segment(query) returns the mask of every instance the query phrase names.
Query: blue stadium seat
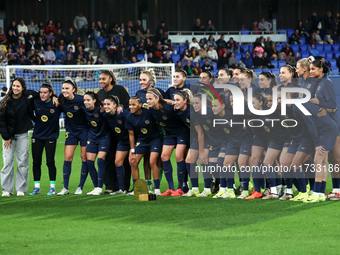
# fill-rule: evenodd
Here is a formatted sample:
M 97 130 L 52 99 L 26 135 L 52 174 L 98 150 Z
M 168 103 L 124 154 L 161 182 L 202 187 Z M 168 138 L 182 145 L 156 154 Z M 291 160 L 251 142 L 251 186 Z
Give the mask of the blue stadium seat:
M 179 52 L 180 50 L 179 54 L 182 54 L 187 47 L 188 46 L 182 45 L 179 46 Z
M 180 61 L 180 55 L 178 54 L 172 54 L 171 56 L 173 60 L 173 64 L 174 62 L 176 65 L 177 61 Z
M 333 76 L 335 74 L 339 74 L 339 69 L 336 67 L 332 68 L 331 69 Z
M 305 37 L 301 37 L 300 40 L 301 38 L 302 44 L 306 44 L 306 40 Z
M 244 58 L 245 57 L 245 53 L 241 53 L 241 58 Z
M 212 62 L 213 66 L 213 70 L 218 70 L 217 67 L 217 62 L 212 61 L 214 62 Z
M 326 54 L 323 52 L 319 52 L 319 57 L 323 57 L 326 58 Z
M 307 45 L 299 45 L 301 53 L 302 52 L 307 52 L 308 50 L 307 49 Z
M 333 53 L 326 53 L 326 59 L 331 60 L 329 59 L 333 59 Z
M 284 61 L 278 61 L 278 67 L 279 69 L 285 65 L 286 65 L 286 62 Z
M 337 68 L 336 60 L 332 59 L 331 60 L 327 60 L 330 62 L 331 66 L 331 68 Z
M 137 54 L 137 59 L 138 61 L 142 61 L 144 59 L 144 55 L 142 54 Z M 174 63 L 175 63 L 175 62 L 174 61 Z
M 277 50 L 280 51 L 282 50 L 282 45 L 281 44 L 277 44 L 276 47 Z
M 262 69 L 262 72 L 271 72 L 271 70 L 269 69 Z
M 275 68 L 279 67 L 278 66 L 278 61 L 271 61 L 271 63 L 274 67 Z
M 280 71 L 281 70 L 275 68 L 270 70 L 272 73 L 279 73 Z
M 279 34 L 286 34 L 286 30 L 284 29 L 279 29 L 277 30 Z
M 96 39 L 96 44 L 98 49 L 103 49 L 105 48 L 108 41 L 108 39 L 104 39 L 98 38 L 100 39 Z
M 240 52 L 243 53 L 249 50 L 249 45 L 240 45 Z
M 204 63 L 204 61 L 199 61 L 200 66 L 201 68 Z
M 317 49 L 319 52 L 323 52 L 323 45 L 321 44 L 315 44 L 316 51 Z
M 235 58 L 239 61 L 241 60 L 241 54 L 239 53 L 233 53 L 235 54 Z
M 248 35 L 249 34 L 249 30 L 247 29 L 240 29 L 241 35 Z
M 339 44 L 332 44 L 332 46 L 331 46 L 333 50 L 333 52 L 337 53 L 338 51 L 339 53 Z
M 257 77 L 262 73 L 262 69 L 253 69 L 253 70 L 255 73 Z
M 272 69 L 271 71 L 274 75 L 275 73 L 275 75 L 278 80 L 280 72 L 279 69 Z
M 291 37 L 294 32 L 294 29 L 287 29 L 287 35 L 288 39 Z
M 326 44 L 322 45 L 324 46 L 324 51 L 325 53 L 329 53 L 332 52 L 332 48 L 330 44 Z
M 307 52 L 302 52 L 301 55 L 302 58 L 308 58 L 309 57 L 309 53 Z
M 175 45 L 173 47 L 175 52 L 176 51 L 179 55 L 179 46 Z
M 23 69 L 15 69 L 15 76 L 18 77 L 23 77 Z
M 294 53 L 299 52 L 299 45 L 295 44 L 293 44 L 289 46 L 293 49 Z
M 217 75 L 219 70 L 213 70 L 210 72 L 214 75 Z

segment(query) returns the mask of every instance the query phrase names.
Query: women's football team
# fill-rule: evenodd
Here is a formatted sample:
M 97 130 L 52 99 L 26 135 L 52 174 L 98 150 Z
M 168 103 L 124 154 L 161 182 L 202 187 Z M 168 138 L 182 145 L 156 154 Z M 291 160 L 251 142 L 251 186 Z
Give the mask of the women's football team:
M 118 96 L 108 96 L 102 103 L 95 92 L 86 92 L 84 96 L 77 95 L 77 84 L 71 80 L 64 81 L 58 102 L 54 101 L 55 94 L 51 84 L 46 83 L 41 86 L 39 95 L 27 90 L 23 79 L 16 79 L 12 84 L 7 97 L 0 105 L 0 130 L 4 140 L 3 145 L 7 164 L 1 172 L 2 182 L 2 196 L 9 196 L 13 194 L 14 177 L 14 167 L 8 162 L 8 158 L 14 158 L 13 140 L 20 134 L 4 126 L 15 117 L 6 115 L 6 110 L 22 96 L 33 95 L 33 100 L 26 100 L 33 112 L 32 119 L 35 123 L 32 139 L 34 189 L 29 195 L 40 195 L 40 184 L 42 153 L 45 148 L 50 180 L 50 189 L 48 195 L 56 194 L 55 184 L 56 178 L 55 156 L 56 144 L 59 133 L 59 118 L 61 113 L 65 113 L 66 125 L 65 156 L 63 168 L 63 188 L 57 195 L 69 195 L 68 186 L 75 149 L 80 143 L 82 160 L 80 182 L 74 194 L 81 194 L 88 174 L 92 178 L 93 190 L 87 195 L 101 195 L 105 176 L 105 158 L 110 146 L 110 136 L 115 136 L 118 142 L 115 161 L 119 189 L 111 195 L 121 194 L 134 195 L 125 189 L 124 178 L 125 173 L 123 162 L 127 156 L 131 166 L 133 185 L 139 177 L 139 162 L 144 158 L 144 171 L 146 179 L 151 179 L 152 172 L 154 187 L 154 194 L 162 196 L 208 197 L 230 199 L 274 199 L 310 202 L 323 201 L 327 199 L 340 200 L 340 118 L 337 112 L 334 83 L 325 75 L 330 71 L 322 61 L 311 58 L 298 60 L 297 69 L 287 64 L 280 69 L 280 86 L 275 75 L 269 72 L 263 72 L 259 75 L 258 86 L 254 84 L 255 76 L 253 71 L 242 68 L 219 70 L 217 79 L 208 71 L 200 74 L 199 85 L 186 85 L 187 75 L 185 71 L 179 71 L 174 73 L 174 84 L 166 92 L 156 87 L 156 78 L 152 69 L 143 71 L 140 76 L 141 89 L 130 100 L 129 109 L 121 109 Z M 303 88 L 310 92 L 311 100 L 302 104 L 312 115 L 305 115 L 295 104 L 287 104 L 286 115 L 281 115 L 281 90 L 285 99 L 303 98 L 305 95 L 294 92 L 285 92 L 284 87 Z M 244 102 L 234 101 L 234 97 L 230 90 L 213 87 L 222 84 L 238 87 L 244 93 Z M 28 167 L 19 174 L 20 189 L 16 192 L 22 196 L 26 193 L 28 185 Z M 177 189 L 175 188 L 173 178 L 173 164 L 170 159 L 174 149 L 177 168 Z M 244 104 L 244 115 L 233 115 L 234 102 Z M 328 172 L 331 172 L 333 190 L 325 195 Z M 169 188 L 162 193 L 160 189 L 160 184 L 163 171 Z M 202 106 L 213 90 L 217 96 L 209 101 L 205 110 Z M 269 111 L 274 108 L 269 115 L 264 116 L 253 114 L 257 111 Z M 182 191 L 187 184 L 188 176 L 191 183 L 191 188 L 186 194 Z M 199 192 L 199 176 L 203 176 L 204 188 Z M 214 125 L 214 119 L 228 120 L 224 124 Z M 236 189 L 235 176 L 239 176 L 239 188 Z M 212 180 L 217 184 L 213 196 Z M 297 195 L 293 195 L 293 184 L 298 191 Z M 31 127 L 26 123 L 25 134 Z M 247 123 L 242 126 L 230 123 Z M 246 91 L 252 87 L 252 95 Z M 294 120 L 295 126 L 288 122 Z M 98 171 L 95 165 L 96 158 Z

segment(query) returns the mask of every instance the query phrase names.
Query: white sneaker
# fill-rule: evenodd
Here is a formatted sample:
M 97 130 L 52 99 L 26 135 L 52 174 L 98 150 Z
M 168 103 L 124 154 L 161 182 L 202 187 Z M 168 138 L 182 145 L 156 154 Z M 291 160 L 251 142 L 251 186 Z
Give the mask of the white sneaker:
M 196 196 L 200 193 L 199 192 L 191 189 L 192 190 L 190 190 L 185 194 L 182 195 L 182 197 L 191 197 Z
M 202 197 L 207 197 L 212 195 L 211 190 L 210 192 L 206 190 L 203 191 L 203 192 L 197 195 L 197 197 L 201 198 Z
M 235 195 L 234 189 L 229 189 L 222 195 L 218 197 L 221 198 L 233 198 L 237 197 Z
M 25 196 L 25 193 L 20 191 L 17 191 L 17 196 Z
M 87 193 L 87 195 L 97 195 L 97 196 L 102 194 L 102 188 L 97 187 L 95 189 L 94 187 L 94 191 L 93 189 L 92 191 Z
M 12 194 L 7 191 L 3 191 L 2 193 L 2 197 L 10 197 L 11 195 Z
M 134 196 L 134 191 L 127 193 L 126 196 Z
M 239 199 L 245 199 L 249 194 L 249 192 L 247 191 L 242 191 L 241 195 L 236 198 Z
M 154 192 L 155 195 L 158 196 L 162 193 L 161 192 L 160 189 L 155 189 Z
M 125 194 L 126 192 L 120 189 L 117 191 L 111 192 L 110 195 L 114 195 Z
M 64 195 L 68 195 L 69 194 L 69 190 L 65 188 L 64 188 L 56 195 L 60 196 Z
M 82 193 L 83 192 L 81 187 L 77 187 L 77 188 L 74 194 L 77 195 L 81 195 Z

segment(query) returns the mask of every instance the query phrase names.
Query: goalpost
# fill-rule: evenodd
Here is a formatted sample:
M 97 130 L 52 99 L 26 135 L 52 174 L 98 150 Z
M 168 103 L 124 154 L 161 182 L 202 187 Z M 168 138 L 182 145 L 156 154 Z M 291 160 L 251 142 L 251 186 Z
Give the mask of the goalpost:
M 134 96 L 140 88 L 139 81 L 140 72 L 153 67 L 156 77 L 156 87 L 165 90 L 173 84 L 173 75 L 175 71 L 175 67 L 174 64 L 157 64 L 141 62 L 135 64 L 111 65 L 38 65 L 9 65 L 0 69 L 0 84 L 9 88 L 13 79 L 17 77 L 22 77 L 25 81 L 28 89 L 38 90 L 43 82 L 50 82 L 54 88 L 58 96 L 61 92 L 62 83 L 67 79 L 73 79 L 78 84 L 78 94 L 83 95 L 88 91 L 98 92 L 100 90 L 99 79 L 100 72 L 103 70 L 111 70 L 116 75 L 117 83 L 125 87 L 130 96 Z M 1 73 L 5 73 L 5 79 L 1 79 Z

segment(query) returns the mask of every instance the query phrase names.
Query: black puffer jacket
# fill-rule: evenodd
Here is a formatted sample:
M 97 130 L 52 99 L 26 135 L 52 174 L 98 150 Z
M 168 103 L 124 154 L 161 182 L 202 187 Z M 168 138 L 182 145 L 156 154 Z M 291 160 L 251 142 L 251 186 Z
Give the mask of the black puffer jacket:
M 0 133 L 4 140 L 8 140 L 13 138 L 16 133 L 17 135 L 16 131 L 17 127 L 16 126 L 19 121 L 17 119 L 18 117 L 15 111 L 15 108 L 13 104 L 15 103 L 12 97 L 10 97 L 7 103 L 6 107 L 4 111 L 0 111 Z M 31 90 L 26 90 L 28 91 L 23 91 L 22 96 L 26 98 L 26 108 L 22 110 L 25 111 L 29 115 L 32 120 L 34 119 L 33 108 L 33 102 L 35 98 L 39 98 L 39 93 L 35 91 Z M 33 126 L 32 124 L 28 125 L 32 128 Z

